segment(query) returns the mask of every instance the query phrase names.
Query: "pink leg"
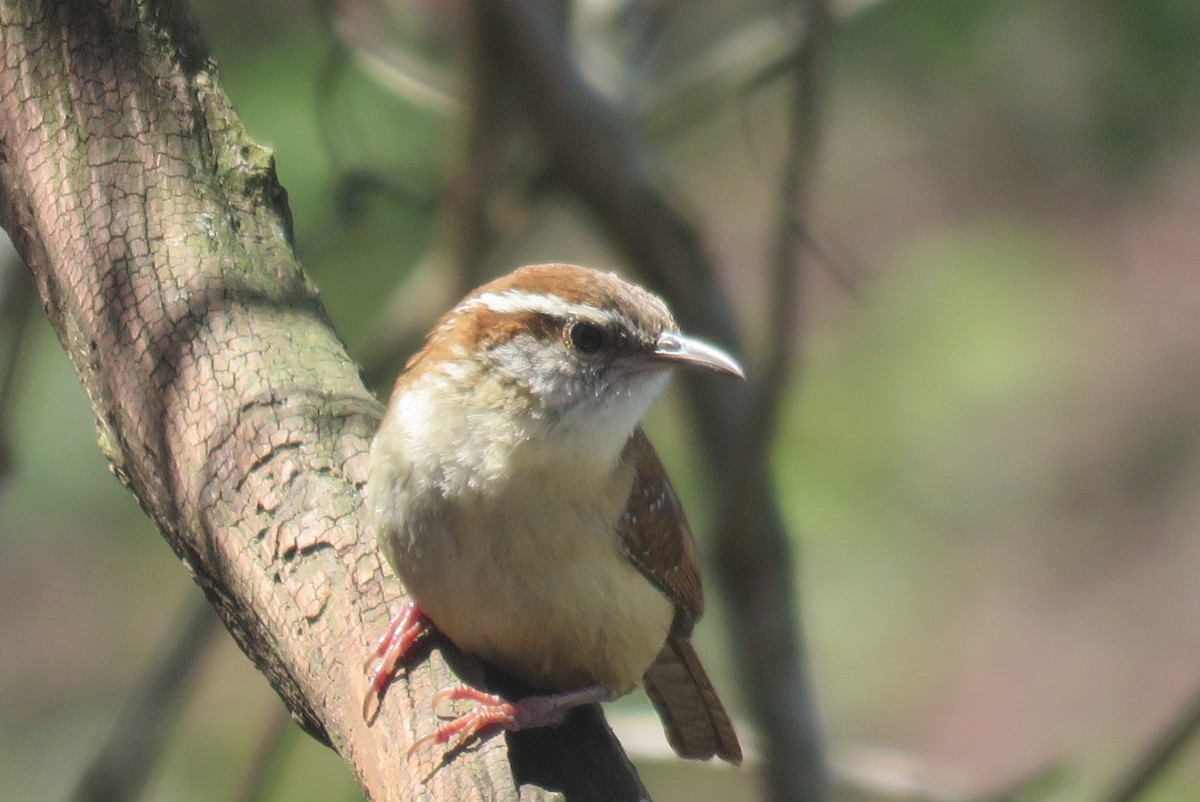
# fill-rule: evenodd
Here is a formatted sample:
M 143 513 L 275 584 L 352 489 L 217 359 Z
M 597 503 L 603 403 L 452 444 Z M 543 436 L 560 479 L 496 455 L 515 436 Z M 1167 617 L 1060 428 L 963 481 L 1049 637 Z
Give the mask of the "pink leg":
M 607 687 L 596 685 L 576 690 L 552 694 L 527 697 L 515 702 L 509 702 L 497 695 L 489 694 L 467 686 L 457 686 L 441 690 L 434 696 L 435 706 L 450 701 L 470 700 L 477 704 L 474 708 L 417 739 L 409 749 L 409 754 L 428 742 L 442 744 L 451 743 L 448 752 L 456 751 L 488 729 L 495 728 L 511 731 L 535 727 L 560 725 L 573 707 L 611 700 L 615 695 Z
M 363 716 L 366 721 L 373 721 L 382 700 L 382 696 L 395 671 L 397 665 L 418 638 L 432 627 L 432 623 L 413 601 L 407 601 L 391 620 L 387 629 L 376 645 L 374 653 L 366 662 L 364 669 L 367 673 L 368 691 L 364 699 Z

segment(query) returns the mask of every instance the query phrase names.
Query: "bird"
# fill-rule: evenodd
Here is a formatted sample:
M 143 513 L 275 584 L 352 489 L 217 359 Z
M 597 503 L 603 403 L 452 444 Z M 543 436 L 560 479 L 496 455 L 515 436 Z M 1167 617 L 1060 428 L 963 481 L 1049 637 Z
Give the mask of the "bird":
M 741 366 L 725 351 L 682 333 L 662 299 L 615 274 L 565 263 L 527 265 L 477 288 L 440 318 L 397 380 L 370 452 L 366 503 L 382 552 L 410 594 L 367 659 L 363 718 L 374 720 L 388 684 L 414 643 L 434 627 L 462 652 L 480 658 L 535 690 L 532 695 L 512 700 L 465 685 L 442 689 L 434 703 L 469 701 L 472 709 L 416 739 L 410 750 L 432 741 L 455 751 L 491 732 L 560 724 L 573 707 L 615 699 L 643 686 L 677 755 L 741 763 L 738 735 L 689 637 L 705 606 L 697 549 L 678 496 L 640 423 L 677 367 L 745 378 Z

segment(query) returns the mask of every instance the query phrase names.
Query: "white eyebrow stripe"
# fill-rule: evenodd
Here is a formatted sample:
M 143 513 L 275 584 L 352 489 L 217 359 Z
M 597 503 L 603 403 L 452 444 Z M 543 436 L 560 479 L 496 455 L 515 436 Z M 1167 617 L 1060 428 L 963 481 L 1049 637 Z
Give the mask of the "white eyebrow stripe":
M 484 293 L 468 301 L 464 306 L 468 308 L 481 306 L 495 313 L 503 314 L 539 313 L 567 319 L 574 318 L 582 318 L 603 323 L 614 323 L 619 315 L 611 310 L 600 309 L 592 305 L 569 302 L 555 295 L 531 293 L 517 290 L 508 290 L 501 293 Z

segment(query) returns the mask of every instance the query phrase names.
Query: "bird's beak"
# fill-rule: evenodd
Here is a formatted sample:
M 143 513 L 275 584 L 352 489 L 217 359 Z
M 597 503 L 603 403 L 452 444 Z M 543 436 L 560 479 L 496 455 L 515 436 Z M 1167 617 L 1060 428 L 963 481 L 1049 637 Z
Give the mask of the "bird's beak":
M 732 375 L 744 379 L 745 375 L 740 365 L 728 354 L 722 350 L 711 345 L 676 332 L 664 332 L 657 338 L 653 354 L 656 361 L 664 361 L 675 367 L 694 368 Z

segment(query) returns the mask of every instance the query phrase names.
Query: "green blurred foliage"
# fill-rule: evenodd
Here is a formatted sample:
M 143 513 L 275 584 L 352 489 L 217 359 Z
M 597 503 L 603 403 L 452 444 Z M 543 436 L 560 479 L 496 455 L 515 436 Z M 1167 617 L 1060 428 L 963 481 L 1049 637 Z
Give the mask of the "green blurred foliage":
M 1006 2 L 960 2 L 956 0 L 899 0 L 874 4 L 841 33 L 842 55 L 859 63 L 870 61 L 878 75 L 889 76 L 897 89 L 935 95 L 956 90 L 1004 107 L 999 110 L 1010 123 L 1025 129 L 1031 147 L 1044 147 L 1046 135 L 1070 140 L 1071 146 L 1062 150 L 1083 167 L 1126 182 L 1138 177 L 1162 151 L 1191 146 L 1200 115 L 1200 8 L 1187 0 L 1104 0 L 1083 4 L 1013 0 Z

